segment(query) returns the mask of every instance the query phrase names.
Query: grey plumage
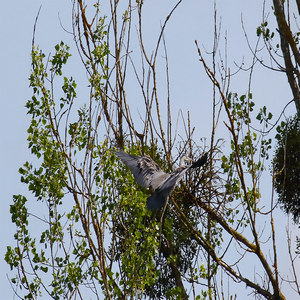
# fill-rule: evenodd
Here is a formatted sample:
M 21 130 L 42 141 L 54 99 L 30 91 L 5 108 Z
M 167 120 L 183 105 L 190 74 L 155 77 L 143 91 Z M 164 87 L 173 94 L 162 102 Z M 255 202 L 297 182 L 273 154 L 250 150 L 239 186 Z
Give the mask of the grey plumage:
M 147 198 L 147 206 L 149 210 L 155 211 L 160 209 L 166 202 L 170 193 L 172 192 L 184 174 L 189 168 L 193 168 L 200 167 L 206 163 L 207 159 L 207 153 L 200 157 L 197 161 L 193 163 L 189 166 L 183 166 L 184 162 L 188 162 L 192 161 L 189 157 L 183 156 L 180 161 L 180 167 L 174 171 L 170 175 L 161 170 L 159 166 L 148 156 L 137 156 L 128 154 L 122 151 L 116 151 L 116 155 L 131 171 L 135 179 L 138 184 L 145 188 L 149 188 L 152 194 L 151 196 Z

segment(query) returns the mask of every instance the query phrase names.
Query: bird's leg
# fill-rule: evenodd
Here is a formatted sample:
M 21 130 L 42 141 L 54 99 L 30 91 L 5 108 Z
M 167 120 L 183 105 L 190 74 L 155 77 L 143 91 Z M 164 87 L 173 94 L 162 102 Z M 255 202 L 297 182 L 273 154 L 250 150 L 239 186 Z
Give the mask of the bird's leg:
M 164 217 L 167 205 L 168 205 L 168 198 L 170 197 L 168 197 L 164 205 L 160 219 L 160 235 L 159 250 L 161 247 L 161 242 L 162 232 L 164 221 Z

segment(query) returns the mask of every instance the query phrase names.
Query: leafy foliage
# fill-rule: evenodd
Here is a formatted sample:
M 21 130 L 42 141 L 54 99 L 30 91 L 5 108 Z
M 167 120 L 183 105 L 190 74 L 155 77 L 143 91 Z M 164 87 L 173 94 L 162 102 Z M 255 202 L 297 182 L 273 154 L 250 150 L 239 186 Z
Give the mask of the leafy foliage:
M 279 200 L 286 212 L 292 214 L 296 223 L 300 218 L 300 142 L 300 119 L 298 115 L 286 122 L 282 122 L 280 126 L 277 127 L 277 133 L 276 137 L 277 141 L 277 145 L 274 156 L 275 183 L 275 187 L 278 194 Z
M 45 293 L 54 299 L 71 298 L 74 293 L 80 295 L 83 287 L 95 286 L 96 294 L 99 287 L 108 298 L 112 297 L 134 296 L 146 294 L 159 295 L 151 289 L 155 286 L 160 286 L 172 272 L 164 271 L 170 260 L 178 260 L 179 269 L 183 272 L 187 271 L 196 248 L 196 243 L 189 245 L 188 230 L 180 230 L 178 218 L 175 225 L 168 217 L 165 222 L 166 226 L 163 233 L 169 239 L 175 239 L 176 250 L 164 257 L 162 266 L 159 246 L 161 230 L 158 219 L 154 218 L 145 206 L 147 195 L 135 185 L 133 177 L 122 164 L 118 164 L 106 138 L 102 143 L 95 143 L 98 137 L 96 128 L 101 120 L 98 116 L 94 121 L 92 111 L 99 111 L 99 100 L 103 100 L 103 83 L 107 78 L 106 58 L 109 52 L 105 42 L 101 42 L 106 36 L 104 19 L 101 19 L 93 37 L 100 41 L 93 52 L 94 59 L 88 61 L 86 66 L 91 73 L 90 82 L 92 90 L 89 107 L 85 103 L 78 107 L 75 102 L 77 97 L 77 84 L 73 77 L 63 77 L 63 68 L 70 58 L 69 47 L 62 42 L 56 45 L 54 55 L 47 60 L 44 53 L 37 48 L 32 49 L 32 72 L 30 78 L 30 85 L 33 90 L 33 97 L 25 104 L 32 118 L 28 131 L 28 143 L 32 153 L 38 159 L 34 164 L 27 162 L 20 169 L 21 181 L 27 185 L 33 199 L 28 200 L 23 195 L 15 195 L 11 208 L 12 220 L 17 228 L 16 238 L 17 247 L 8 246 L 5 258 L 12 270 L 16 269 L 16 277 L 12 278 L 17 290 L 26 290 L 25 299 L 33 299 Z M 37 201 L 46 206 L 48 217 L 40 217 L 29 211 L 28 202 Z M 164 168 L 169 168 L 161 157 L 161 151 L 154 142 L 147 150 Z M 182 293 L 171 278 L 160 295 Z M 40 237 L 36 238 L 31 237 L 31 225 L 39 222 Z M 55 97 L 54 81 L 61 82 L 60 97 Z M 137 154 L 139 149 L 133 147 L 131 151 Z M 96 69 L 96 65 L 100 66 L 101 74 Z

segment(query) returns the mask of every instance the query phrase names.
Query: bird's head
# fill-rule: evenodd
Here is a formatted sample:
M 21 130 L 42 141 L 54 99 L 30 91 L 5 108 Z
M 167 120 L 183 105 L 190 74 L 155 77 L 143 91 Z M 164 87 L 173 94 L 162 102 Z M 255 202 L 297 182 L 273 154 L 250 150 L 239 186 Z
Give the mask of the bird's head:
M 192 159 L 185 154 L 183 155 L 182 156 L 180 160 L 179 166 L 182 167 L 186 166 L 188 163 L 192 162 Z

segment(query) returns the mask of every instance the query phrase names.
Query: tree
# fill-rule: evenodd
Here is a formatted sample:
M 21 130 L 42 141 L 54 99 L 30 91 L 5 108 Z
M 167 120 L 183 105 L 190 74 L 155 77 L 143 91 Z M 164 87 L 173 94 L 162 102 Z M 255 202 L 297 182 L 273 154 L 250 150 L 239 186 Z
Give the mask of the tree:
M 224 293 L 223 276 L 250 287 L 254 294 L 267 299 L 285 299 L 281 289 L 273 214 L 274 202 L 267 211 L 262 207 L 259 181 L 271 148 L 271 139 L 253 130 L 255 102 L 251 92 L 251 78 L 256 58 L 255 51 L 250 71 L 248 92 L 242 95 L 230 90 L 231 74 L 221 60 L 220 73 L 217 67 L 216 57 L 219 33 L 215 28 L 215 42 L 211 57 L 212 68 L 196 42 L 196 46 L 201 64 L 213 87 L 213 120 L 209 150 L 209 162 L 204 170 L 189 173 L 170 198 L 166 211 L 153 214 L 145 208 L 147 192 L 136 185 L 130 173 L 115 157 L 114 150 L 116 146 L 134 154 L 148 154 L 166 171 L 171 170 L 183 151 L 196 158 L 205 148 L 194 139 L 189 115 L 184 120 L 187 125 L 185 138 L 178 142 L 172 120 L 170 93 L 166 105 L 166 119 L 162 113 L 162 103 L 160 98 L 158 66 L 160 54 L 164 56 L 166 83 L 169 92 L 168 56 L 164 35 L 167 24 L 182 1 L 176 2 L 162 24 L 161 30 L 150 56 L 144 43 L 143 28 L 143 1 L 127 2 L 110 1 L 109 12 L 105 17 L 98 1 L 92 8 L 80 0 L 74 3 L 73 20 L 73 36 L 82 63 L 88 75 L 89 93 L 88 101 L 84 103 L 77 95 L 77 83 L 73 77 L 64 76 L 64 68 L 71 56 L 70 49 L 63 41 L 56 45 L 54 54 L 49 57 L 33 43 L 30 83 L 34 96 L 25 104 L 32 118 L 28 131 L 29 148 L 37 159 L 34 164 L 27 162 L 20 169 L 21 181 L 27 184 L 32 196 L 15 195 L 11 207 L 12 222 L 16 225 L 16 246 L 8 246 L 5 258 L 15 272 L 12 282 L 18 295 L 32 300 L 46 294 L 54 299 L 80 297 L 134 299 L 146 297 L 154 298 L 219 298 Z M 136 121 L 134 107 L 127 97 L 128 77 L 135 78 L 143 103 L 144 112 L 140 122 Z M 265 129 L 273 116 L 264 106 L 257 115 L 258 123 Z M 230 145 L 224 150 L 221 145 L 226 143 L 217 137 L 218 130 L 223 130 L 221 120 L 230 134 Z M 137 27 L 141 64 L 130 51 L 137 45 L 132 42 L 132 31 Z M 250 274 L 247 263 L 250 259 L 259 269 L 259 279 Z M 33 212 L 38 205 L 45 212 L 42 216 Z M 267 223 L 265 231 L 261 230 L 261 217 Z M 262 243 L 269 236 L 270 240 L 267 250 Z M 293 284 L 299 290 L 296 275 Z M 234 291 L 228 290 L 229 295 L 234 296 Z M 34 226 L 39 232 L 33 231 Z
M 299 153 L 299 127 L 298 120 L 300 112 L 300 90 L 299 86 L 300 78 L 299 72 L 300 56 L 298 44 L 300 32 L 297 26 L 290 17 L 293 13 L 288 2 L 277 0 L 273 0 L 273 9 L 278 28 L 276 28 L 279 38 L 278 42 L 273 41 L 276 37 L 274 31 L 270 30 L 268 23 L 267 16 L 264 16 L 262 24 L 258 27 L 257 32 L 258 36 L 262 36 L 267 50 L 268 50 L 271 60 L 274 64 L 275 70 L 283 72 L 286 74 L 293 98 L 289 103 L 294 102 L 296 107 L 297 113 L 292 120 L 283 121 L 277 128 L 278 134 L 276 135 L 277 141 L 277 149 L 274 156 L 274 175 L 276 191 L 279 195 L 279 199 L 286 212 L 291 212 L 296 222 L 299 218 L 298 187 L 299 180 L 298 176 L 300 169 L 298 161 Z M 295 1 L 294 5 L 300 10 L 300 1 Z M 280 53 L 277 51 L 281 49 Z M 271 66 L 266 67 L 271 68 Z
M 277 0 L 273 0 L 274 7 L 274 11 L 276 19 L 278 25 L 278 29 L 280 37 L 280 45 L 284 60 L 285 67 L 284 72 L 286 73 L 290 87 L 294 97 L 293 101 L 294 99 L 298 114 L 300 111 L 299 76 L 300 55 L 299 50 L 297 46 L 298 42 L 299 31 L 293 34 L 291 28 L 291 24 L 289 18 L 289 7 L 288 10 L 288 20 L 284 11 L 284 1 Z M 299 1 L 295 1 L 298 8 L 298 11 L 300 11 L 300 5 Z

